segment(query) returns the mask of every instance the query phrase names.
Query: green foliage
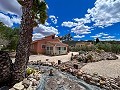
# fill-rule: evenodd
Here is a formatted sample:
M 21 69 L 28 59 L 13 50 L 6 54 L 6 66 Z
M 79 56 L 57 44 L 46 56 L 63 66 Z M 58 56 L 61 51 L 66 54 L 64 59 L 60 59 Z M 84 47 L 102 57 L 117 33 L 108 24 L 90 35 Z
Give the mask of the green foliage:
M 92 62 L 93 60 L 93 59 L 92 55 L 87 55 L 87 59 L 86 57 L 87 61 L 88 61 Z
M 94 46 L 83 46 L 79 47 L 69 47 L 69 50 L 74 52 L 83 51 L 93 51 L 97 48 Z
M 70 33 L 68 34 L 67 34 L 61 37 L 59 35 L 60 40 L 65 41 L 71 41 L 72 39 L 72 37 Z
M 2 50 L 11 50 L 9 51 L 14 50 L 15 50 L 17 45 L 18 37 L 18 35 L 19 29 L 15 28 L 13 29 L 4 25 L 5 24 L 0 24 L 0 37 L 2 41 L 3 42 L 0 42 L 1 45 L 4 45 L 4 48 L 3 46 Z M 7 42 L 5 46 L 5 44 L 5 41 L 9 42 L 8 43 Z
M 31 75 L 30 74 L 34 73 L 34 69 L 28 67 L 26 70 L 27 75 Z
M 96 43 L 96 48 L 100 50 L 104 50 L 105 52 L 109 52 L 118 53 L 116 54 L 120 53 L 120 44 L 114 43 L 116 44 L 104 43 L 98 43 L 97 45 Z
M 40 0 L 33 0 L 32 12 L 33 12 L 33 15 L 35 20 L 35 23 L 38 23 L 37 21 L 39 21 L 39 23 L 44 24 L 46 19 L 47 19 L 48 16 L 47 16 L 47 11 L 46 11 L 47 10 L 47 6 L 45 1 L 40 1 Z M 38 20 L 36 21 L 36 20 Z
M 98 37 L 97 39 L 96 37 L 96 44 L 100 42 Z

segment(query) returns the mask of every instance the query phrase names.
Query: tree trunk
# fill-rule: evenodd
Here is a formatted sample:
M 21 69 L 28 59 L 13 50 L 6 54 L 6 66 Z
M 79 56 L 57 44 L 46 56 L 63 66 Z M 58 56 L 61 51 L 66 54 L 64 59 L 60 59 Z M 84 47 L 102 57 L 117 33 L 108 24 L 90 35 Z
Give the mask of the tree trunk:
M 20 31 L 18 44 L 16 52 L 16 57 L 15 62 L 13 66 L 13 72 L 12 76 L 14 85 L 15 83 L 20 81 L 24 79 L 25 77 L 26 72 L 25 71 L 27 66 L 28 60 L 29 62 L 30 51 L 30 47 L 32 40 L 33 25 L 32 27 L 33 20 L 32 11 L 31 12 L 32 6 L 32 0 L 24 0 L 24 6 L 22 8 L 23 13 L 22 18 L 21 25 L 21 29 Z

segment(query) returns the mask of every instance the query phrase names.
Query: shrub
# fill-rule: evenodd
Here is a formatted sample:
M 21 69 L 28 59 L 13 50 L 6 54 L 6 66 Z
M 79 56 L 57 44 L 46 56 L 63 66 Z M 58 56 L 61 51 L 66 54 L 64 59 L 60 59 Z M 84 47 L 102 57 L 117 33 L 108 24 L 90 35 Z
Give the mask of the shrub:
M 30 74 L 34 73 L 34 69 L 28 67 L 26 70 L 27 75 L 31 75 Z

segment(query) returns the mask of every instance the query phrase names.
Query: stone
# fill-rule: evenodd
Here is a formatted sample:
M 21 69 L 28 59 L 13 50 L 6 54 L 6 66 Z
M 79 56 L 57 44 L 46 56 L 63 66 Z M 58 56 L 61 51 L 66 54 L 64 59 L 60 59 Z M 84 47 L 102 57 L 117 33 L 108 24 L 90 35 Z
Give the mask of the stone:
M 10 88 L 12 89 L 8 89 L 11 90 L 16 90 L 14 88 Z
M 92 77 L 92 80 L 98 83 L 99 83 L 100 79 L 96 77 Z
M 30 84 L 30 81 L 26 79 L 24 79 L 22 83 L 22 86 L 23 84 L 25 88 L 28 88 Z
M 16 83 L 13 87 L 14 89 L 19 90 L 23 90 L 24 89 L 24 85 L 22 85 L 22 82 L 18 82 L 20 83 Z
M 37 86 L 39 83 L 39 81 L 33 80 L 32 82 L 32 86 Z
M 105 85 L 107 83 L 105 81 L 101 80 L 100 79 L 100 83 L 99 81 L 100 85 Z
M 114 85 L 112 82 L 111 87 L 114 89 L 120 90 L 120 86 L 119 88 L 115 83 Z

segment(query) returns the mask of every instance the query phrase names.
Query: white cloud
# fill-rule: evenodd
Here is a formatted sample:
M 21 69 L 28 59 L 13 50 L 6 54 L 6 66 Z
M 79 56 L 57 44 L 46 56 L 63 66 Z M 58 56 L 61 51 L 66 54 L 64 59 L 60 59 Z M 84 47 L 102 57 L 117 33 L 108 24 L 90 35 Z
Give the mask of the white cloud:
M 120 39 L 101 39 L 101 38 L 98 40 L 103 41 L 120 41 Z
M 51 26 L 47 26 L 40 24 L 39 27 L 34 28 L 33 33 L 34 33 L 33 36 L 33 40 L 36 40 L 48 35 L 55 34 L 57 35 L 58 34 L 58 30 L 55 28 Z
M 49 17 L 54 24 L 57 24 L 57 19 L 58 17 L 53 16 L 55 15 L 50 15 Z
M 0 0 L 0 11 L 4 11 L 2 12 L 7 13 L 16 14 L 20 16 L 22 15 L 22 11 L 21 6 L 17 1 L 18 0 L 11 0 L 13 1 L 9 0 Z
M 105 36 L 107 37 L 103 37 L 101 38 L 110 39 L 115 38 L 115 36 Z
M 0 21 L 1 21 L 6 25 L 11 27 L 13 24 L 11 22 L 10 17 L 1 13 L 0 14 Z
M 94 36 L 89 36 L 95 39 L 98 38 L 102 40 L 102 41 L 105 40 L 110 40 L 111 38 L 111 40 L 115 38 L 115 36 L 111 36 L 108 34 L 101 32 L 103 33 L 99 33 Z
M 102 32 L 100 33 L 99 33 L 93 36 L 91 36 L 89 37 L 95 38 L 99 38 L 103 36 L 104 38 L 104 36 L 107 37 L 108 37 L 109 34 L 107 34 Z
M 76 38 L 81 38 L 85 37 L 85 35 L 81 35 L 80 37 L 80 35 L 76 35 L 76 36 L 73 37 Z
M 90 15 L 92 22 L 95 22 L 94 26 L 101 27 L 103 28 L 106 27 L 113 25 L 115 23 L 116 23 L 120 22 L 120 0 L 98 0 L 95 2 L 95 6 L 91 9 L 88 9 L 88 14 Z
M 13 23 L 19 23 L 20 25 L 20 18 L 12 16 L 14 17 L 10 18 L 9 16 L 2 13 L 0 13 L 0 21 L 1 21 L 7 26 L 12 27 L 13 25 Z
M 45 36 L 40 33 L 34 33 L 32 39 L 34 40 L 32 41 L 37 40 L 38 40 L 44 37 Z
M 70 21 L 66 21 L 62 23 L 62 26 L 71 28 L 72 27 L 73 27 L 77 25 L 78 24 Z
M 70 32 L 73 32 L 77 34 L 87 34 L 91 33 L 90 28 L 91 27 L 86 26 L 83 24 L 79 25 L 78 25 L 70 30 L 72 31 Z

